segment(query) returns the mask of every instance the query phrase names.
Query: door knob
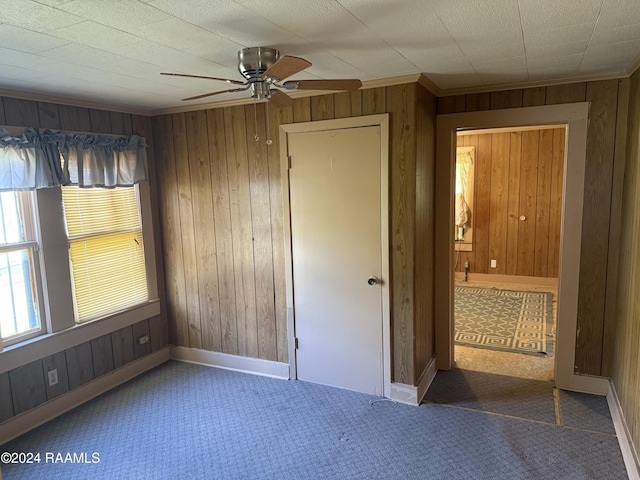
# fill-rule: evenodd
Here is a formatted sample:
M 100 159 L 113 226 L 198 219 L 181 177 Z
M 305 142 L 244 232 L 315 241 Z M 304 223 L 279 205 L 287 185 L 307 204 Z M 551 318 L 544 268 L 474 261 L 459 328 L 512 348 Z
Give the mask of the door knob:
M 378 281 L 377 277 L 373 276 L 371 276 L 367 281 L 368 284 L 374 286 L 372 285 L 376 285 L 378 282 Z

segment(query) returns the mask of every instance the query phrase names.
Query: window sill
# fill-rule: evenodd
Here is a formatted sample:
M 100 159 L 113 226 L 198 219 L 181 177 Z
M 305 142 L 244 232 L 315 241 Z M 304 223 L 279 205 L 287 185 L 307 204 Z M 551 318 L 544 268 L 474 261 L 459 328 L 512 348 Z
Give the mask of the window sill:
M 110 316 L 80 324 L 74 326 L 58 332 L 41 335 L 22 342 L 5 347 L 0 353 L 0 374 L 58 352 L 70 348 L 159 314 L 160 310 L 160 302 L 156 299 Z

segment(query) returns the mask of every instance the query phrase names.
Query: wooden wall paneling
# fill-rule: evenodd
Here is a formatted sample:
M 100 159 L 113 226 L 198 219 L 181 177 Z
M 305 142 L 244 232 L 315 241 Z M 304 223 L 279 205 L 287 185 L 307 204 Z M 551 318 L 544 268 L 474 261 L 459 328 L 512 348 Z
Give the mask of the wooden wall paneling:
M 622 222 L 622 206 L 624 178 L 630 86 L 630 80 L 621 78 L 618 82 L 618 99 L 616 125 L 616 134 L 612 182 L 611 211 L 609 234 L 609 247 L 607 269 L 607 280 L 605 296 L 604 333 L 603 342 L 602 375 L 611 378 L 614 352 L 617 321 L 617 300 Z
M 109 112 L 110 118 L 111 130 L 113 134 L 124 135 L 132 135 L 132 122 L 131 115 L 119 112 L 114 112 Z
M 576 363 L 579 373 L 595 375 L 601 375 L 602 343 L 604 331 L 604 307 L 606 287 L 608 244 L 608 235 L 604 233 L 609 231 L 614 156 L 618 85 L 617 80 L 607 80 L 588 83 L 587 99 L 590 103 L 585 184 L 580 271 L 580 282 L 578 298 L 578 336 L 576 346 Z
M 9 372 L 5 372 L 0 375 L 0 423 L 14 416 L 13 403 L 9 376 Z
M 151 343 L 151 351 L 154 352 L 158 351 L 164 348 L 168 345 L 168 329 L 166 316 L 162 314 L 149 318 L 149 327 Z
M 86 342 L 66 350 L 65 351 L 70 391 L 94 379 L 93 360 L 91 346 L 90 342 Z
M 453 96 L 443 97 L 439 97 L 438 99 L 437 114 L 457 113 L 465 112 L 466 108 L 466 95 L 455 95 Z
M 39 127 L 47 129 L 58 130 L 61 128 L 58 105 L 54 103 L 42 102 L 37 102 L 38 111 L 39 119 Z
M 506 274 L 507 244 L 507 231 L 509 184 L 509 167 L 510 133 L 495 133 L 490 135 L 491 139 L 490 182 L 489 227 L 489 259 L 495 259 L 497 267 L 493 268 L 489 267 L 489 273 Z
M 196 245 L 194 221 L 192 186 L 192 175 L 190 171 L 189 152 L 187 141 L 186 114 L 180 113 L 173 115 L 173 134 L 175 158 L 179 213 L 179 231 L 182 238 L 182 254 L 185 273 L 185 286 L 188 329 L 188 346 L 192 348 L 202 348 L 202 330 L 200 308 L 200 287 L 198 283 L 198 261 L 196 251 Z
M 546 96 L 546 87 L 533 87 L 523 89 L 523 100 L 522 105 L 523 107 L 536 106 L 544 105 Z
M 523 106 L 523 89 L 515 89 L 513 90 L 509 90 L 493 92 L 490 93 L 490 109 L 495 110 L 495 109 L 518 108 Z
M 415 206 L 416 133 L 415 129 L 417 84 L 392 86 L 386 88 L 386 103 L 390 118 L 390 170 L 391 236 L 390 240 L 391 258 L 392 312 L 393 364 L 392 381 L 411 384 L 414 380 L 414 362 L 415 356 L 414 319 L 413 269 Z M 366 104 L 363 96 L 363 111 Z
M 37 360 L 8 372 L 13 400 L 13 406 L 14 414 L 17 415 L 35 407 L 43 403 L 47 400 L 45 386 L 45 382 L 43 373 L 42 360 Z
M 545 94 L 545 102 L 547 105 L 568 103 L 583 102 L 586 98 L 586 82 L 580 82 L 578 83 L 564 84 L 547 86 Z
M 437 103 L 436 97 L 420 85 L 418 91 L 416 127 L 416 176 L 414 274 L 415 326 L 416 350 L 415 354 L 414 385 L 418 382 L 420 376 L 431 359 L 435 356 L 434 313 L 434 257 L 435 175 L 435 122 Z
M 91 340 L 91 348 L 93 363 L 93 369 L 94 377 L 97 378 L 111 371 L 115 368 L 114 366 L 112 342 L 110 333 Z
M 625 149 L 626 164 L 623 179 L 623 192 L 621 222 L 621 236 L 618 292 L 616 314 L 617 320 L 612 375 L 613 380 L 631 436 L 635 445 L 640 445 L 640 359 L 638 346 L 640 342 L 640 323 L 638 319 L 640 308 L 640 298 L 637 294 L 640 280 L 639 270 L 640 260 L 640 232 L 637 217 L 637 210 L 640 199 L 639 171 L 640 167 L 640 72 L 636 72 L 630 79 L 628 110 L 627 134 Z M 620 99 L 627 95 L 621 88 Z
M 153 137 L 158 182 L 160 215 L 162 236 L 162 250 L 164 254 L 165 280 L 167 299 L 169 338 L 170 344 L 188 346 L 188 323 L 186 303 L 185 273 L 182 255 L 182 239 L 180 227 L 180 213 L 178 205 L 178 196 L 173 136 L 173 123 L 170 115 L 153 118 L 153 128 L 156 133 Z
M 218 293 L 220 305 L 221 351 L 225 353 L 238 354 L 238 341 L 234 262 L 234 250 L 232 232 L 230 198 L 228 176 L 227 153 L 225 139 L 225 121 L 223 108 L 209 110 L 206 112 L 207 118 L 209 153 L 209 160 L 213 198 L 213 212 L 215 227 L 215 238 L 217 257 L 218 279 Z
M 111 333 L 112 344 L 114 364 L 114 368 L 119 368 L 129 363 L 134 360 L 133 330 L 131 326 L 128 326 Z
M 91 123 L 88 109 L 84 108 L 65 105 L 59 105 L 58 107 L 60 119 L 60 128 L 64 130 L 82 132 L 87 132 L 91 131 Z
M 492 148 L 491 135 L 478 135 L 478 141 L 476 151 L 476 179 L 475 190 L 476 194 L 475 205 L 475 210 L 474 233 L 473 232 L 475 263 L 472 270 L 476 273 L 489 273 L 489 234 L 490 212 L 491 190 L 491 166 Z
M 516 275 L 518 263 L 518 240 L 520 225 L 520 189 L 521 167 L 522 145 L 522 132 L 511 132 L 509 143 L 509 190 L 507 202 L 507 207 L 508 215 L 507 219 L 506 250 L 506 266 L 505 273 L 508 275 Z
M 312 121 L 325 120 L 331 119 L 335 118 L 334 113 L 334 95 L 330 94 L 315 96 L 311 97 L 311 117 Z
M 454 98 L 455 97 L 451 96 L 438 97 L 437 104 L 438 114 L 447 114 L 454 113 L 455 104 L 454 103 Z
M 69 383 L 67 369 L 66 356 L 64 351 L 46 357 L 42 359 L 43 363 L 43 373 L 44 377 L 47 400 L 49 400 L 69 391 Z M 52 386 L 49 386 L 48 377 L 48 372 L 55 369 L 57 370 L 58 383 Z M 108 354 L 111 359 L 112 357 L 112 353 L 110 349 Z
M 277 360 L 276 320 L 274 299 L 275 294 L 274 285 L 273 252 L 271 217 L 271 206 L 269 172 L 269 162 L 266 141 L 266 109 L 264 104 L 258 105 L 245 106 L 246 123 L 249 130 L 253 114 L 257 116 L 257 129 L 258 141 L 248 139 L 249 183 L 250 191 L 255 277 L 255 292 L 258 357 L 269 360 Z M 333 107 L 333 98 L 327 99 Z
M 4 104 L 3 97 L 0 97 L 0 125 L 6 125 L 6 121 L 4 108 Z
M 255 281 L 251 203 L 249 181 L 249 170 L 247 150 L 247 137 L 244 106 L 224 108 L 230 199 L 234 262 L 234 270 L 238 335 L 238 354 L 243 356 L 258 357 L 258 347 L 256 314 Z
M 554 131 L 550 129 L 545 129 L 540 131 L 539 144 L 538 167 L 537 196 L 535 222 L 534 261 L 534 276 L 543 277 L 548 277 L 548 270 L 549 242 L 550 238 L 550 204 L 552 177 L 553 147 L 553 135 Z
M 145 343 L 140 343 L 143 336 L 150 337 L 150 330 L 148 318 L 132 325 L 133 344 L 134 354 L 134 358 L 137 359 L 141 358 L 146 355 L 150 354 L 152 350 L 151 347 L 151 343 L 149 340 Z
M 388 92 L 383 86 L 378 88 L 373 88 L 362 90 L 362 115 L 367 115 L 384 113 L 388 111 L 387 106 L 387 96 Z
M 37 103 L 34 101 L 21 99 L 17 99 L 8 97 L 4 97 L 3 99 L 5 119 L 5 124 L 11 126 L 35 127 L 39 127 L 39 117 Z
M 535 224 L 536 216 L 537 174 L 540 132 L 536 130 L 522 131 L 522 148 L 521 163 L 519 216 L 525 216 L 526 220 L 520 220 L 518 235 L 518 254 L 517 275 L 533 276 L 534 270 Z
M 110 112 L 105 110 L 91 109 L 90 108 L 89 113 L 91 124 L 91 131 L 97 133 L 104 133 L 108 134 L 112 133 L 110 117 Z
M 293 112 L 292 108 L 282 109 L 272 109 L 268 108 L 269 116 L 267 120 L 269 122 L 272 142 L 267 151 L 268 155 L 269 169 L 272 241 L 273 257 L 276 335 L 277 361 L 288 363 L 288 336 L 287 331 L 288 325 L 286 299 L 285 264 L 283 192 L 283 182 L 288 180 L 281 177 L 279 130 L 280 125 L 293 123 Z M 338 102 L 336 98 L 336 110 L 338 110 Z
M 553 144 L 551 172 L 551 185 L 549 222 L 549 241 L 548 252 L 547 277 L 557 278 L 559 275 L 559 259 L 561 232 L 562 200 L 565 154 L 565 128 L 553 129 Z
M 481 93 L 467 94 L 465 102 L 466 102 L 466 111 L 469 112 L 487 110 L 489 110 L 491 102 L 490 97 L 490 93 L 485 92 Z
M 306 122 L 311 121 L 311 101 L 310 97 L 303 97 L 301 98 L 295 98 L 293 105 L 293 119 L 295 123 Z
M 358 89 L 357 91 L 347 92 L 342 92 L 332 95 L 334 99 L 334 116 L 330 118 L 342 118 L 358 116 L 362 115 L 362 92 Z
M 194 220 L 193 224 L 195 245 L 195 266 L 190 276 L 197 278 L 199 301 L 199 308 L 201 335 L 200 347 L 206 350 L 221 351 L 221 342 L 220 311 L 218 289 L 218 273 L 213 206 L 213 196 L 211 178 L 207 118 L 206 111 L 186 112 L 186 133 L 190 176 L 191 208 Z

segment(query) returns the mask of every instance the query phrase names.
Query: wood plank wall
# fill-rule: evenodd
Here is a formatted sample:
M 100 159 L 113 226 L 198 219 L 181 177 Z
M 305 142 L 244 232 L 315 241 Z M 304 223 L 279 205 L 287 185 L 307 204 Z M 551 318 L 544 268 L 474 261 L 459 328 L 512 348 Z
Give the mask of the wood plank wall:
M 637 210 L 640 203 L 640 70 L 632 76 L 631 81 L 626 152 L 626 166 L 624 170 L 624 189 L 621 220 L 622 229 L 620 255 L 617 314 L 618 322 L 616 329 L 612 379 L 633 441 L 636 446 L 640 446 L 640 357 L 639 353 L 640 337 L 640 297 L 638 293 L 640 286 L 640 226 L 637 221 L 638 215 Z
M 73 389 L 147 354 L 164 348 L 168 342 L 166 315 L 162 314 L 43 358 L 36 358 L 30 363 L 0 374 L 0 422 L 33 408 L 44 402 Z M 0 125 L 20 127 L 33 127 L 86 132 L 129 135 L 136 134 L 145 137 L 150 147 L 148 151 L 148 161 L 153 218 L 156 242 L 160 241 L 158 211 L 156 198 L 155 173 L 153 156 L 150 118 L 142 116 L 6 97 L 0 97 Z M 156 259 L 161 305 L 165 304 L 161 249 L 159 245 L 155 247 L 158 254 Z M 51 388 L 45 381 L 47 370 L 58 368 L 59 383 Z M 134 338 L 147 333 L 150 337 L 150 342 L 141 346 L 134 343 Z
M 265 104 L 228 107 L 156 117 L 152 118 L 158 174 L 171 343 L 179 345 L 288 363 L 282 195 L 279 152 L 279 125 L 289 123 L 314 121 L 382 113 L 390 113 L 390 222 L 393 349 L 393 381 L 414 384 L 418 371 L 433 354 L 433 316 L 430 298 L 418 306 L 415 298 L 416 262 L 426 266 L 419 274 L 431 277 L 423 282 L 426 293 L 432 288 L 432 254 L 417 255 L 416 243 L 426 243 L 426 253 L 432 249 L 427 238 L 431 232 L 433 203 L 429 190 L 433 182 L 433 128 L 436 100 L 430 93 L 421 90 L 420 101 L 431 105 L 420 109 L 420 130 L 431 135 L 429 141 L 421 143 L 417 154 L 418 84 L 413 84 L 295 99 L 293 106 L 284 109 L 266 108 Z M 416 317 L 424 337 L 415 345 Z M 416 230 L 416 212 L 420 212 L 420 229 Z M 424 205 L 416 206 L 416 191 Z M 270 138 L 273 143 L 267 147 L 265 138 Z
M 575 373 L 610 376 L 614 335 L 606 333 L 615 331 L 615 297 L 617 278 L 617 262 L 619 223 L 612 220 L 612 205 L 616 204 L 621 191 L 617 186 L 614 173 L 624 158 L 619 147 L 622 138 L 626 138 L 626 126 L 616 120 L 624 115 L 628 105 L 623 92 L 628 86 L 628 79 L 585 82 L 438 98 L 438 114 L 580 102 L 590 101 L 585 184 L 579 289 L 577 342 L 575 357 Z
M 458 136 L 458 146 L 475 146 L 475 197 L 473 203 L 473 251 L 456 253 L 456 271 L 464 272 L 464 263 L 468 260 L 471 273 L 532 276 L 558 278 L 565 137 L 565 128 L 518 131 Z M 491 259 L 496 259 L 497 268 L 491 268 Z M 519 219 L 523 215 L 527 218 L 523 221 Z

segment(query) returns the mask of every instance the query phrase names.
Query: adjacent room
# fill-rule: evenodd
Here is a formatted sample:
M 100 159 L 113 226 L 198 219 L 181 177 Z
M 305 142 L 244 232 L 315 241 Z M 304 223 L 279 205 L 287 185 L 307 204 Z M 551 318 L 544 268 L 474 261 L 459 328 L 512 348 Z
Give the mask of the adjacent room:
M 638 226 L 636 219 L 640 157 L 640 6 L 636 0 L 550 0 L 442 1 L 304 0 L 203 2 L 198 0 L 4 0 L 0 18 L 0 479 L 223 478 L 594 478 L 638 478 L 639 415 Z

